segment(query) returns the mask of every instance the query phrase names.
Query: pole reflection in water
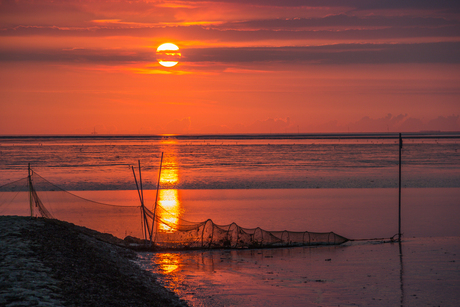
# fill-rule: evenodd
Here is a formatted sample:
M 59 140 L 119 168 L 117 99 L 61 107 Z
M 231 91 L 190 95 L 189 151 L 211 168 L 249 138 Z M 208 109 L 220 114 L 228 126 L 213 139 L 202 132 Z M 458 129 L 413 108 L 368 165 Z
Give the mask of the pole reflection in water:
M 400 306 L 403 307 L 404 305 L 404 274 L 403 261 L 402 242 L 400 241 L 398 242 L 399 248 L 399 252 L 400 270 L 400 293 L 401 291 Z
M 158 217 L 168 224 L 160 223 L 157 224 L 157 232 L 174 232 L 174 229 L 170 225 L 177 224 L 181 211 L 181 204 L 178 190 L 173 188 L 179 183 L 179 172 L 175 149 L 176 140 L 167 140 L 162 142 L 164 155 L 163 166 L 160 181 L 160 188 L 158 198 L 158 204 L 167 211 L 157 210 Z

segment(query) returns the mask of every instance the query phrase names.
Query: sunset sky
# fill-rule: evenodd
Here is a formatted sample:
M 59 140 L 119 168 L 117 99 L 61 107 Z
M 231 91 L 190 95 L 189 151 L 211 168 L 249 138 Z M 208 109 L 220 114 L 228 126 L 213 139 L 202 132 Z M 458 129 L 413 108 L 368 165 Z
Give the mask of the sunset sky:
M 170 134 L 356 132 L 398 132 L 428 130 L 460 131 L 460 2 L 451 0 L 269 0 L 173 1 L 19 1 L 0 1 L 0 135 L 31 134 L 89 134 L 95 130 L 101 134 Z M 156 50 L 158 46 L 168 41 L 180 47 L 181 59 L 175 67 L 166 68 L 157 63 Z

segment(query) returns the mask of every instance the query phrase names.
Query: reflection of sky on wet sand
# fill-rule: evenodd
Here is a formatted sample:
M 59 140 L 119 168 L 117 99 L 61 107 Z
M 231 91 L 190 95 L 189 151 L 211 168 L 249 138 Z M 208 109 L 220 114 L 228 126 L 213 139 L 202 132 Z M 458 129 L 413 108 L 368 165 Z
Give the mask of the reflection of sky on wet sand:
M 404 241 L 402 247 L 404 258 L 399 257 L 399 246 L 395 244 L 350 243 L 343 246 L 240 250 L 193 251 L 172 253 L 140 254 L 144 268 L 160 274 L 158 279 L 194 306 L 277 306 L 285 304 L 292 306 L 335 306 L 339 305 L 384 306 L 414 306 L 419 302 L 435 305 L 453 306 L 458 297 L 455 287 L 459 269 L 460 243 L 458 238 L 460 231 L 456 218 L 460 209 L 458 205 L 459 189 L 404 189 L 403 223 Z M 394 195 L 397 191 L 392 189 L 320 189 L 316 190 L 269 190 L 181 191 L 183 217 L 188 220 L 201 221 L 206 217 L 222 221 L 229 219 L 249 226 L 266 224 L 267 230 L 301 228 L 305 230 L 316 229 L 320 226 L 327 230 L 341 229 L 336 232 L 354 238 L 394 234 L 396 211 Z M 290 200 L 281 204 L 279 199 Z
M 400 306 L 402 301 L 404 306 L 433 305 L 454 306 L 459 298 L 456 291 L 460 257 L 460 242 L 458 236 L 449 238 L 427 238 L 407 239 L 402 246 L 404 257 L 404 271 L 401 270 L 398 244 L 383 244 L 355 243 L 342 246 L 241 250 L 223 250 L 183 252 L 171 254 L 155 253 L 140 253 L 141 266 L 156 273 L 162 273 L 159 277 L 160 281 L 194 306 L 349 306 Z

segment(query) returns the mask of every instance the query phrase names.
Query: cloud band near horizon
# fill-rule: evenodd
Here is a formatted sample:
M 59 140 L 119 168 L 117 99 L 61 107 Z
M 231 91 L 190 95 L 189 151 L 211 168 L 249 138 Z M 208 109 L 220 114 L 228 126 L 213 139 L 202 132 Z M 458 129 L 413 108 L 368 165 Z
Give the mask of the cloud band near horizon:
M 186 63 L 203 62 L 224 63 L 275 62 L 317 64 L 370 64 L 435 63 L 460 63 L 460 42 L 441 42 L 437 43 L 397 44 L 339 44 L 320 46 L 310 46 L 260 47 L 243 47 L 187 48 L 181 49 L 182 56 L 181 61 Z M 0 62 L 15 62 L 19 61 L 93 63 L 108 64 L 139 63 L 156 61 L 155 50 L 120 50 L 72 49 L 68 50 L 56 49 L 46 49 L 42 50 L 0 50 Z

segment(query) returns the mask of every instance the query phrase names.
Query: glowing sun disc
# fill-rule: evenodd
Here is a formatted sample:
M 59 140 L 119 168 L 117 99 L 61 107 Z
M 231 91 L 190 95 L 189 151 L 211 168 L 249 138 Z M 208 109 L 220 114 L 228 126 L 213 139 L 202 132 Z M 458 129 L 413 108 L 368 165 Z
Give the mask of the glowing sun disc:
M 160 60 L 159 63 L 161 65 L 165 67 L 172 67 L 176 65 L 177 63 L 178 65 L 178 61 L 164 61 Z
M 170 43 L 164 43 L 157 48 L 157 52 L 160 51 L 174 51 L 179 50 L 179 47 L 177 45 Z
M 156 53 L 159 64 L 165 67 L 172 67 L 179 63 L 178 62 L 178 61 L 181 56 L 181 53 L 179 52 L 179 48 L 177 45 L 170 43 L 164 43 L 157 48 Z

